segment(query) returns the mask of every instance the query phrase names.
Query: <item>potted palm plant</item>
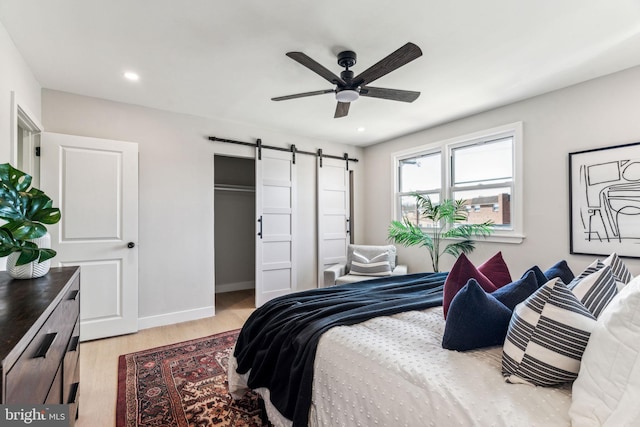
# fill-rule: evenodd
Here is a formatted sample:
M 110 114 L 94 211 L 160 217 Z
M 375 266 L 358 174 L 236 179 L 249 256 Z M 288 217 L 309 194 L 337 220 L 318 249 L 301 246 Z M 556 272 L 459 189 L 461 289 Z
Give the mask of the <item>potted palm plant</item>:
M 493 230 L 493 221 L 487 221 L 478 224 L 466 223 L 468 216 L 464 200 L 445 200 L 435 205 L 430 199 L 419 194 L 414 194 L 419 216 L 433 223 L 432 227 L 422 228 L 412 222 L 405 216 L 402 221 L 392 221 L 388 231 L 388 236 L 391 241 L 406 246 L 425 246 L 429 252 L 434 273 L 439 271 L 439 260 L 442 255 L 449 254 L 457 257 L 462 253 L 467 254 L 475 250 L 475 243 L 471 238 L 475 236 L 489 236 Z M 442 250 L 441 246 L 446 239 L 447 241 Z
M 0 219 L 6 221 L 0 228 L 0 257 L 7 257 L 7 270 L 13 278 L 28 278 L 41 277 L 49 271 L 50 259 L 56 255 L 55 251 L 50 248 L 50 238 L 45 224 L 56 224 L 62 217 L 59 209 L 52 206 L 52 200 L 41 190 L 31 187 L 32 177 L 6 163 L 0 165 Z

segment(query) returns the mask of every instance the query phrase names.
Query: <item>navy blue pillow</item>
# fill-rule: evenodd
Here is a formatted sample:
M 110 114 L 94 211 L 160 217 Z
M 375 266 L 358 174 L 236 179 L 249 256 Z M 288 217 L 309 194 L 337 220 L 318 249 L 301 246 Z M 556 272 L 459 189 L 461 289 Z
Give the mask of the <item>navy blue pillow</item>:
M 540 268 L 536 265 L 535 265 L 525 272 L 521 278 L 524 278 L 529 272 L 533 272 L 535 276 L 537 283 L 538 288 L 542 286 L 548 282 L 549 281 L 546 277 L 545 275 Z
M 558 262 L 543 273 L 549 281 L 554 278 L 560 278 L 565 285 L 569 284 L 575 276 L 569 267 L 566 261 L 564 260 Z
M 526 299 L 537 290 L 539 286 L 534 271 L 530 271 L 522 278 L 512 282 L 491 293 L 490 294 L 512 311 L 515 307 L 515 306 Z
M 446 349 L 462 351 L 491 346 L 500 345 L 504 343 L 512 313 L 512 311 L 490 294 L 485 292 L 475 279 L 470 279 L 467 283 L 454 297 L 448 311 L 442 345 Z

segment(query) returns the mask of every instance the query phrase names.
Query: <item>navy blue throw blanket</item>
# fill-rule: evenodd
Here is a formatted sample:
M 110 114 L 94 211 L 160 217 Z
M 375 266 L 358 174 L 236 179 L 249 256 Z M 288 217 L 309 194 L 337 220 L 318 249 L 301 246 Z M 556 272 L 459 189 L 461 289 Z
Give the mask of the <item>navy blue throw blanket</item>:
M 253 389 L 264 387 L 269 388 L 271 401 L 281 414 L 293 421 L 293 427 L 307 426 L 312 391 L 313 369 L 317 345 L 322 333 L 335 326 L 356 324 L 378 316 L 384 316 L 414 310 L 421 310 L 442 304 L 442 290 L 447 273 L 421 273 L 402 276 L 392 276 L 332 287 L 309 290 L 277 298 L 268 302 L 252 313 L 240 332 L 234 354 L 238 363 L 237 373 L 243 374 L 251 370 L 248 380 L 248 386 Z

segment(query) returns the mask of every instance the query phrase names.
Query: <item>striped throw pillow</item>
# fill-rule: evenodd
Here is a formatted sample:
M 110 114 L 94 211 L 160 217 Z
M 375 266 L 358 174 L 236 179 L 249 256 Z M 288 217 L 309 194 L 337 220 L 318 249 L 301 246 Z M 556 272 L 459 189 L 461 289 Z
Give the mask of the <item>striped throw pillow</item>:
M 512 316 L 503 349 L 502 372 L 507 382 L 516 383 L 527 383 L 542 386 L 550 386 L 572 381 L 576 378 L 579 371 L 581 358 L 596 322 L 594 317 L 560 279 L 556 278 L 548 282 L 515 309 Z
M 629 271 L 626 266 L 618 256 L 615 252 L 608 257 L 602 261 L 604 265 L 612 267 L 611 268 L 614 276 L 618 282 L 618 289 L 621 289 L 633 279 L 632 275 Z
M 597 258 L 593 263 L 586 267 L 586 269 L 566 285 L 570 288 L 568 289 L 573 289 L 581 280 L 593 273 L 605 267 L 602 261 Z
M 359 253 L 354 251 L 352 258 L 350 270 L 350 274 L 370 276 L 387 276 L 391 275 L 391 267 L 389 253 L 385 252 L 379 254 L 371 258 L 370 259 Z
M 603 309 L 609 304 L 618 292 L 616 281 L 611 268 L 600 263 L 601 268 L 590 273 L 583 277 L 580 274 L 581 279 L 577 281 L 575 280 L 568 286 L 588 310 L 592 313 L 594 317 L 598 318 Z M 590 270 L 589 266 L 585 271 Z

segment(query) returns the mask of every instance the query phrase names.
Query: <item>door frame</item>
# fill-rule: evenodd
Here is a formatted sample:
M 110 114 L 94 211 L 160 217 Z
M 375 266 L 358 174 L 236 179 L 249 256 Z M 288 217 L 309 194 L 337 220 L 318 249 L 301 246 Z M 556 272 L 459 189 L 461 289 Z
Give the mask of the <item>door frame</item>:
M 211 184 L 211 191 L 215 193 L 215 156 L 224 156 L 249 159 L 256 160 L 255 151 L 254 147 L 242 146 L 230 146 L 222 142 L 213 141 L 214 149 L 211 158 L 212 175 L 213 181 Z M 216 313 L 216 287 L 217 285 L 215 281 L 216 274 L 215 255 L 215 217 L 214 215 L 213 233 L 214 244 L 213 247 L 213 277 L 212 279 L 214 288 L 213 291 L 214 299 L 213 303 L 214 309 L 214 316 Z M 215 195 L 214 193 L 212 198 L 213 208 L 213 212 L 215 212 Z
M 216 172 L 215 167 L 216 163 L 216 159 L 221 157 L 233 159 L 241 159 L 252 163 L 252 169 L 255 170 L 255 158 L 242 156 L 214 153 L 214 211 L 214 224 L 213 228 L 214 232 L 214 251 L 213 255 L 214 261 L 214 293 L 220 293 L 244 290 L 255 290 L 255 267 L 254 269 L 253 280 L 235 282 L 233 283 L 226 283 L 220 284 L 216 283 L 218 276 L 216 268 L 218 261 L 216 253 L 216 249 L 217 243 L 215 234 L 220 225 L 216 220 L 216 211 L 220 206 L 215 205 L 220 189 L 220 184 L 215 180 Z M 251 214 L 251 224 L 255 215 L 255 196 L 252 201 L 254 208 Z M 238 191 L 255 193 L 255 189 L 239 189 Z M 243 221 L 239 224 L 242 229 L 249 224 Z M 251 243 L 255 246 L 255 238 Z M 255 248 L 251 253 L 255 256 Z M 255 187 L 255 178 L 252 183 Z
M 39 187 L 40 167 L 39 160 L 35 153 L 36 149 L 39 145 L 39 134 L 44 131 L 43 126 L 33 113 L 15 91 L 11 91 L 10 132 L 10 163 L 17 168 L 32 176 L 33 180 L 32 182 L 35 187 Z M 20 140 L 21 136 L 18 127 L 29 132 L 27 146 L 21 147 Z M 22 148 L 23 157 L 25 164 L 21 165 L 18 164 L 19 156 L 19 152 Z M 25 152 L 28 156 L 24 156 Z

